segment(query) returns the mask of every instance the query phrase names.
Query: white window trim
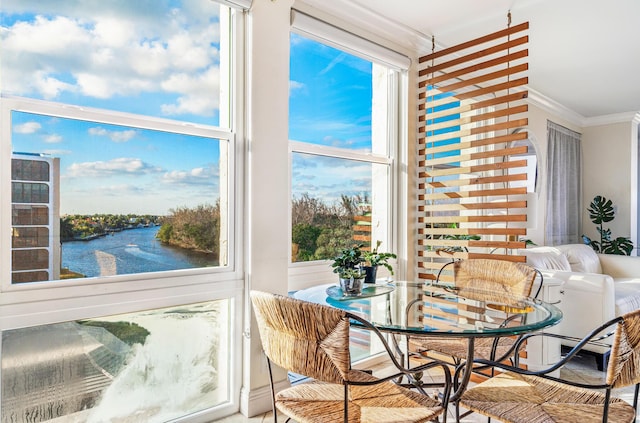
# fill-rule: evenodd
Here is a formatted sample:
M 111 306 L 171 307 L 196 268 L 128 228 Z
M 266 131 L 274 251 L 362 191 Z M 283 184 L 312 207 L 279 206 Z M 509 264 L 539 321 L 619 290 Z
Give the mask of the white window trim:
M 388 156 L 366 152 L 361 152 L 290 140 L 289 145 L 289 198 L 291 198 L 291 169 L 293 152 L 380 164 L 389 166 L 388 190 L 390 198 L 387 211 L 388 215 L 388 226 L 387 231 L 390 244 L 387 248 L 398 253 L 398 258 L 407 253 L 407 238 L 406 231 L 392 224 L 406 207 L 400 205 L 406 200 L 408 193 L 406 185 L 407 178 L 399 175 L 399 169 L 406 168 L 407 148 L 400 147 L 400 140 L 407 140 L 407 122 L 400 117 L 407 114 L 406 101 L 407 70 L 411 63 L 409 58 L 401 54 L 301 12 L 292 9 L 292 24 L 291 31 L 324 44 L 327 44 L 367 60 L 381 64 L 395 71 L 389 76 L 388 87 L 388 98 L 395 103 L 389 103 L 387 121 Z M 336 281 L 328 260 L 306 262 L 289 263 L 289 290 L 303 289 L 318 284 Z M 394 268 L 396 277 L 405 278 L 407 273 L 399 261 Z M 289 217 L 291 228 L 291 213 Z
M 291 15 L 291 21 L 292 31 L 300 34 L 324 44 L 327 44 L 367 60 L 379 63 L 396 70 L 408 70 L 411 64 L 411 59 L 405 55 L 378 44 L 352 33 L 337 27 L 329 23 L 318 19 L 298 10 L 292 10 Z
M 15 111 L 108 124 L 119 125 L 135 128 L 155 130 L 197 136 L 220 140 L 233 146 L 234 134 L 229 130 L 151 117 L 142 117 L 126 113 L 71 106 L 64 104 L 26 98 L 3 96 L 0 100 L 0 121 L 2 125 L 0 136 L 7 140 L 11 139 L 11 112 Z M 177 272 L 185 276 L 194 275 L 218 275 L 215 279 L 224 279 L 223 273 L 235 273 L 234 253 L 230 252 L 229 265 L 220 267 L 176 270 L 161 272 L 133 274 L 60 281 L 49 281 L 38 283 L 10 284 L 11 259 L 9 254 L 3 254 L 0 258 L 2 281 L 0 288 L 4 294 L 8 292 L 42 290 L 46 288 L 57 288 L 56 293 L 44 298 L 55 298 L 67 295 L 64 291 L 88 285 L 102 284 L 115 285 L 122 283 L 130 284 L 138 281 L 151 288 L 165 285 L 164 281 L 173 279 Z M 4 143 L 0 155 L 0 163 L 2 163 L 2 192 L 10 196 L 11 189 L 10 180 L 11 147 L 9 143 Z M 11 228 L 11 201 L 4 201 L 0 207 L 0 224 L 7 228 Z M 11 237 L 3 237 L 0 241 L 0 248 L 4 251 L 11 251 Z M 235 149 L 229 148 L 229 173 L 234 175 Z M 227 236 L 230 241 L 229 249 L 233 250 L 236 243 L 232 237 L 235 232 L 233 228 L 238 222 L 233 222 Z M 234 187 L 228 186 L 229 204 L 235 204 Z M 228 185 L 233 184 L 232 178 L 228 178 Z M 230 216 L 236 215 L 232 206 Z M 240 278 L 240 272 L 233 277 Z
M 227 29 L 233 42 L 230 60 L 234 70 L 229 93 L 232 130 L 148 117 L 141 121 L 139 116 L 124 113 L 99 111 L 100 116 L 109 116 L 108 122 L 97 118 L 95 109 L 22 98 L 0 97 L 0 139 L 4 140 L 0 145 L 0 222 L 1 228 L 0 251 L 10 251 L 11 241 L 11 168 L 11 110 L 48 114 L 85 120 L 173 132 L 216 139 L 229 142 L 228 172 L 230 212 L 228 218 L 229 261 L 226 267 L 191 269 L 84 279 L 80 281 L 51 281 L 10 286 L 11 254 L 0 254 L 0 331 L 75 320 L 226 299 L 230 300 L 229 381 L 229 402 L 183 417 L 180 421 L 214 421 L 238 411 L 240 407 L 240 393 L 242 386 L 242 355 L 239 351 L 243 341 L 242 326 L 247 302 L 243 267 L 244 231 L 242 224 L 245 144 L 244 139 L 244 62 L 246 55 L 244 49 L 244 12 L 237 7 L 249 8 L 252 0 L 228 0 L 233 5 L 231 27 Z

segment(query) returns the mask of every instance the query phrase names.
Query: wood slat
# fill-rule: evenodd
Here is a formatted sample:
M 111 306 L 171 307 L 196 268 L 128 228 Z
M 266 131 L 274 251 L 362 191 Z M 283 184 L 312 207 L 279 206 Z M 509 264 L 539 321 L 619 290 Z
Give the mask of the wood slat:
M 371 222 L 372 220 L 372 216 L 359 215 L 357 216 L 353 216 L 353 220 L 358 221 L 367 222 Z
M 485 197 L 509 195 L 527 194 L 527 187 L 516 187 L 514 188 L 505 188 L 481 190 L 469 191 L 457 191 L 441 192 L 426 194 L 421 196 L 421 200 L 430 201 L 436 200 L 459 199 L 464 199 L 480 197 Z
M 516 88 L 528 84 L 528 77 L 523 77 L 514 80 L 489 86 L 466 92 L 456 94 L 455 98 L 459 100 L 464 100 L 476 97 L 481 97 L 485 95 L 489 95 L 501 91 Z M 426 92 L 420 92 L 418 98 L 423 99 L 427 97 Z
M 526 228 L 429 228 L 429 235 L 517 235 L 526 235 Z
M 455 121 L 453 125 L 451 121 L 435 122 L 435 120 L 431 120 L 431 123 L 427 122 L 425 124 L 425 130 L 433 131 L 453 127 L 451 126 L 459 126 L 463 127 L 470 124 L 473 124 L 487 120 L 511 116 L 528 112 L 528 104 L 523 104 L 516 106 L 502 109 L 487 113 L 465 116 Z
M 524 90 L 504 95 L 499 95 L 490 99 L 472 102 L 471 100 L 461 101 L 459 106 L 451 107 L 441 111 L 437 112 L 430 107 L 433 110 L 429 110 L 429 116 L 435 118 L 440 117 L 439 113 L 443 112 L 443 116 L 448 116 L 447 112 L 456 108 L 459 108 L 460 112 L 463 113 L 468 111 L 479 110 L 488 107 L 500 105 L 507 103 L 519 101 L 528 98 L 528 91 Z M 417 106 L 420 111 L 426 111 L 426 107 L 427 103 L 424 101 Z M 454 103 L 458 103 L 457 100 L 452 101 L 448 98 L 448 102 L 442 105 L 449 105 Z M 420 118 L 425 119 L 425 115 L 421 115 Z M 429 106 L 433 106 L 430 102 Z
M 501 52 L 507 51 L 516 47 L 528 44 L 528 36 L 524 36 L 519 38 L 502 43 L 465 55 L 443 62 L 429 66 L 419 72 L 419 77 L 435 77 L 435 73 L 442 73 L 449 74 L 445 70 L 461 65 L 481 59 L 485 57 L 494 55 Z
M 513 133 L 506 135 L 495 136 L 473 141 L 462 140 L 458 143 L 437 144 L 430 141 L 428 142 L 423 138 L 420 143 L 425 147 L 418 150 L 420 155 L 428 155 L 453 151 L 464 149 L 484 147 L 500 144 L 504 144 L 516 141 L 528 139 L 528 131 L 523 131 L 521 132 Z
M 458 96 L 461 89 L 472 86 L 481 86 L 482 83 L 503 78 L 527 71 L 528 69 L 528 63 L 524 63 L 519 65 L 496 71 L 484 74 L 474 77 L 462 80 L 458 82 L 443 86 L 444 85 L 438 85 L 437 90 L 442 93 L 453 92 L 459 93 L 456 95 Z M 429 96 L 429 92 L 427 92 L 427 96 Z
M 527 180 L 527 173 L 519 173 L 517 174 L 511 174 L 486 177 L 478 177 L 466 179 L 447 180 L 437 181 L 427 181 L 418 185 L 419 189 L 425 189 L 424 185 L 427 185 L 432 188 L 449 188 L 463 186 L 482 185 L 486 184 L 503 183 L 523 181 Z
M 512 161 L 493 163 L 485 165 L 478 165 L 461 167 L 459 166 L 446 169 L 441 169 L 433 168 L 419 172 L 419 177 L 427 177 L 448 176 L 458 174 L 471 174 L 494 170 L 503 170 L 513 168 L 523 167 L 527 164 L 526 160 L 519 160 L 515 161 Z M 426 167 L 426 161 L 422 161 L 417 164 L 421 167 Z
M 472 73 L 515 60 L 522 59 L 528 56 L 528 50 L 524 49 L 516 52 L 511 52 L 503 56 L 466 67 L 455 71 L 451 71 L 436 77 L 432 77 L 419 83 L 419 88 L 423 88 L 427 86 L 435 86 L 439 83 L 451 79 L 458 78 L 464 75 Z M 466 60 L 460 63 L 466 63 Z
M 528 202 L 524 201 L 500 201 L 502 202 L 480 203 L 451 203 L 423 205 L 424 211 L 455 211 L 478 210 L 494 210 L 514 208 L 526 208 Z
M 434 142 L 474 136 L 480 135 L 485 133 L 522 127 L 528 125 L 528 118 L 523 118 L 494 124 L 481 126 L 469 129 L 460 130 L 438 135 L 430 135 L 426 133 L 424 127 L 418 128 L 419 132 L 425 132 L 427 139 L 427 141 Z
M 423 216 L 418 218 L 421 223 L 439 224 L 462 223 L 495 223 L 502 222 L 507 223 L 526 222 L 527 218 L 526 214 L 508 214 L 503 216 L 489 216 L 485 215 L 479 216 Z M 425 211 L 421 206 L 420 211 Z
M 454 46 L 423 56 L 419 58 L 419 63 L 423 63 L 433 59 L 441 57 L 475 46 L 497 39 L 504 37 L 507 37 L 513 34 L 524 31 L 529 29 L 529 22 L 525 22 L 487 35 L 482 37 L 477 38 L 461 44 Z
M 452 156 L 448 156 L 432 159 L 427 157 L 426 166 L 436 166 L 440 164 L 464 162 L 499 157 L 503 157 L 505 158 L 514 155 L 526 154 L 529 149 L 525 146 L 519 146 L 517 147 L 500 149 L 481 152 L 464 154 Z

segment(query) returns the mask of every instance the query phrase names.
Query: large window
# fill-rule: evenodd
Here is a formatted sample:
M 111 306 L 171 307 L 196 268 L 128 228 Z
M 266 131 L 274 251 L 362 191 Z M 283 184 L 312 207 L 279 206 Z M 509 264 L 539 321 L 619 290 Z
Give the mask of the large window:
M 349 36 L 307 16 L 296 12 L 290 40 L 291 46 L 289 128 L 289 137 L 291 149 L 292 241 L 292 262 L 298 262 L 328 259 L 336 256 L 340 249 L 356 244 L 363 244 L 365 249 L 381 240 L 383 250 L 392 250 L 395 246 L 390 225 L 393 193 L 391 189 L 397 149 L 398 127 L 398 85 L 401 74 L 398 69 L 364 54 L 352 45 L 349 49 Z M 319 32 L 326 30 L 335 34 L 318 36 Z M 339 40 L 327 44 L 326 39 Z
M 88 7 L 68 8 L 64 6 L 39 8 L 8 6 L 3 11 L 4 26 L 2 73 L 3 95 L 35 98 L 11 109 L 12 205 L 17 208 L 44 204 L 51 209 L 49 260 L 52 264 L 47 280 L 227 265 L 227 226 L 222 223 L 228 214 L 228 199 L 221 196 L 220 184 L 227 184 L 230 133 L 213 128 L 229 125 L 229 105 L 219 101 L 229 98 L 229 76 L 220 73 L 230 66 L 221 66 L 221 58 L 228 57 L 228 42 L 220 42 L 220 20 L 229 20 L 229 9 L 205 0 L 187 0 L 150 9 L 141 20 L 137 2 L 119 11 L 107 2 L 96 10 Z M 43 274 L 24 269 L 13 273 L 13 283 L 29 282 L 28 271 L 38 282 Z M 13 224 L 14 236 L 27 236 L 30 225 Z M 182 122 L 201 125 L 200 131 L 187 130 Z M 57 162 L 50 168 L 42 156 Z M 61 242 L 61 258 L 55 255 Z
M 137 416 L 147 422 L 190 417 L 208 421 L 237 410 L 239 394 L 239 342 L 243 281 L 237 262 L 235 207 L 236 196 L 235 118 L 231 105 L 239 108 L 234 89 L 237 83 L 235 60 L 243 56 L 235 36 L 242 32 L 243 11 L 209 0 L 172 0 L 164 2 L 150 1 L 57 2 L 3 1 L 0 5 L 0 189 L 0 232 L 0 256 L 2 356 L 2 420 L 20 421 L 61 418 L 60 421 L 112 421 Z

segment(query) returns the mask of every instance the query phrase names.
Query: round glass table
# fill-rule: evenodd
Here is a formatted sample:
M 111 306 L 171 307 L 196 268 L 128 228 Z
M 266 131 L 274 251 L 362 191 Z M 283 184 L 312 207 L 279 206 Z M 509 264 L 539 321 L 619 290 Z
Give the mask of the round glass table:
M 362 317 L 370 322 L 381 331 L 404 335 L 423 335 L 467 338 L 469 342 L 466 363 L 473 362 L 474 339 L 480 337 L 492 337 L 521 335 L 545 329 L 559 323 L 563 314 L 556 306 L 531 298 L 514 296 L 502 293 L 468 289 L 459 292 L 453 286 L 399 281 L 388 283 L 366 284 L 361 294 L 356 296 L 347 296 L 334 284 L 320 285 L 289 293 L 292 297 L 311 302 L 323 304 L 345 310 Z M 467 386 L 473 366 L 465 366 L 458 388 L 451 398 L 455 400 Z M 360 323 L 354 321 L 353 324 L 356 328 Z

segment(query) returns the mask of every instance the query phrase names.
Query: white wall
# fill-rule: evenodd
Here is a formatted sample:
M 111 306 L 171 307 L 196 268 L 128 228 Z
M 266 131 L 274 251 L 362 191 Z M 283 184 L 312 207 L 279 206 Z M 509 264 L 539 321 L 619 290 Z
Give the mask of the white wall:
M 289 220 L 288 215 L 289 193 L 288 127 L 289 53 L 289 32 L 291 0 L 255 0 L 248 17 L 249 34 L 247 38 L 250 69 L 247 69 L 247 151 L 247 192 L 245 217 L 247 238 L 245 255 L 247 288 L 286 294 L 288 289 L 287 280 L 289 257 Z M 241 412 L 249 417 L 271 409 L 271 400 L 268 385 L 269 381 L 258 331 L 251 313 L 247 313 L 247 317 L 251 317 L 250 331 L 245 332 L 243 379 L 243 389 L 241 395 Z M 287 378 L 285 372 L 277 372 L 276 376 L 281 382 Z M 247 311 L 251 310 L 251 303 L 246 301 Z
M 600 195 L 612 200 L 616 209 L 616 216 L 614 220 L 604 224 L 605 228 L 611 228 L 613 238 L 620 236 L 628 237 L 632 235 L 631 230 L 631 215 L 635 206 L 632 202 L 632 182 L 632 170 L 634 158 L 638 154 L 633 148 L 632 122 L 624 122 L 589 127 L 585 127 L 582 132 L 583 160 L 583 229 L 586 235 L 593 239 L 600 240 L 595 226 L 589 219 L 587 208 L 594 197 Z

